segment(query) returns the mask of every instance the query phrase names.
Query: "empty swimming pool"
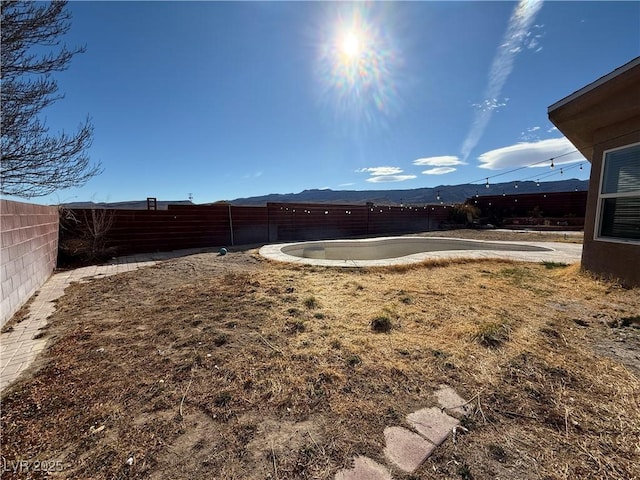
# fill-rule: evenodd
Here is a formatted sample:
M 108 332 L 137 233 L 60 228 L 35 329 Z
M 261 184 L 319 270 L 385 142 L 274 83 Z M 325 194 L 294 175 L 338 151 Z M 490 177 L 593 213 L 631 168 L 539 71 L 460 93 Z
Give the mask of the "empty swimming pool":
M 566 249 L 556 243 L 488 241 L 435 237 L 387 237 L 360 240 L 333 240 L 267 245 L 260 249 L 260 254 L 272 260 L 330 266 L 372 266 L 414 263 L 431 258 L 509 258 L 517 260 L 542 261 L 546 259 L 558 261 L 558 252 L 568 257 L 561 261 L 578 261 L 580 257 L 581 245 L 567 245 Z

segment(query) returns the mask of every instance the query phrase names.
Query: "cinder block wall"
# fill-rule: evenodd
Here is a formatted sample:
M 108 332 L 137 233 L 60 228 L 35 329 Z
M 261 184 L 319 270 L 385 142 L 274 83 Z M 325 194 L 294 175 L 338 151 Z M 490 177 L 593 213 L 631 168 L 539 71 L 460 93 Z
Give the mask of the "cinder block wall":
M 44 283 L 52 273 L 56 265 L 58 242 L 58 234 L 59 220 L 57 207 L 52 207 L 6 200 L 0 200 L 0 230 L 1 234 L 0 253 L 1 311 L 0 326 L 4 325 L 11 317 Z

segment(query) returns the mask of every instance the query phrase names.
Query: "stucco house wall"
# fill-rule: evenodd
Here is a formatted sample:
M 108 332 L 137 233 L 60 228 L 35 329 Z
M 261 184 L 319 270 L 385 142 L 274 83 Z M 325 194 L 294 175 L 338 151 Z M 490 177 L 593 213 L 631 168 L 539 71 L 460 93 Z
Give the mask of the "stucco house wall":
M 549 107 L 549 118 L 581 152 L 591 163 L 591 172 L 585 219 L 584 239 L 582 266 L 591 271 L 606 277 L 618 279 L 624 284 L 630 286 L 640 286 L 640 231 L 637 238 L 616 239 L 600 237 L 597 230 L 599 222 L 599 207 L 604 155 L 609 150 L 640 143 L 640 56 L 622 67 Z

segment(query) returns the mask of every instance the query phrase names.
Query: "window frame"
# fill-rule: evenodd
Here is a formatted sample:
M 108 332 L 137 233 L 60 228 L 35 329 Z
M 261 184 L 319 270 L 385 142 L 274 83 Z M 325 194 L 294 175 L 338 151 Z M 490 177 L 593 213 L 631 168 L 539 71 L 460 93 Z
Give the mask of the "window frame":
M 640 239 L 634 239 L 605 236 L 601 235 L 602 220 L 604 200 L 610 198 L 621 198 L 640 197 L 640 189 L 629 192 L 602 193 L 608 154 L 617 151 L 640 146 L 640 142 L 633 143 L 609 149 L 603 151 L 598 189 L 595 229 L 594 230 L 594 240 L 606 242 L 628 244 L 640 245 Z

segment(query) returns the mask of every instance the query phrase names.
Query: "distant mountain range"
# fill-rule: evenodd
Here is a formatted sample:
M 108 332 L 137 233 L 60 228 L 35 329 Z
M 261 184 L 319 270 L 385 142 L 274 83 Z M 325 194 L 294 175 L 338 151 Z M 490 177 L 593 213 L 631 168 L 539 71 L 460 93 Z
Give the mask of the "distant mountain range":
M 299 193 L 275 194 L 235 199 L 231 201 L 231 205 L 246 206 L 264 206 L 267 202 L 282 203 L 314 203 L 347 204 L 356 205 L 370 203 L 386 205 L 415 205 L 444 202 L 448 203 L 462 203 L 468 198 L 477 195 L 498 195 L 504 193 L 510 195 L 514 194 L 563 192 L 576 190 L 585 192 L 588 188 L 588 180 L 568 179 L 569 180 L 536 183 L 532 181 L 499 183 L 491 184 L 488 189 L 483 185 L 473 184 L 451 185 L 443 185 L 436 187 L 399 190 L 345 190 L 317 189 L 305 190 Z M 75 202 L 64 204 L 69 208 L 102 208 L 147 210 L 146 200 L 113 203 Z M 194 205 L 190 200 L 164 201 L 157 200 L 157 209 L 166 210 L 168 205 Z
M 483 185 L 474 184 L 446 185 L 430 188 L 422 188 L 402 190 L 341 190 L 319 189 L 305 190 L 299 193 L 277 194 L 235 199 L 231 201 L 232 205 L 261 206 L 268 202 L 297 203 L 365 204 L 369 202 L 386 205 L 412 205 L 444 202 L 449 203 L 462 203 L 468 198 L 477 195 L 498 195 L 503 193 L 510 194 L 566 192 L 576 190 L 585 192 L 588 188 L 588 180 L 568 179 L 568 180 L 538 183 L 533 181 L 501 183 L 491 184 L 488 189 Z

